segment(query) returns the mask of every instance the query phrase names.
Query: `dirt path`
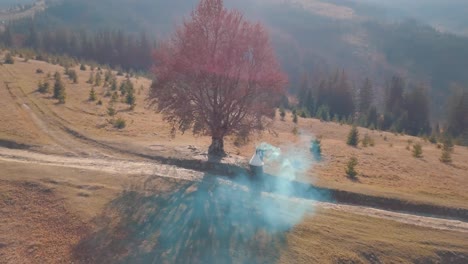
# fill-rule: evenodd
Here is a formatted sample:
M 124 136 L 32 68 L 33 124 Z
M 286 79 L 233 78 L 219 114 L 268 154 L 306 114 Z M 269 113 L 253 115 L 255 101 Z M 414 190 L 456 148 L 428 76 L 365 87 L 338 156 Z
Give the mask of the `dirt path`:
M 0 160 L 10 162 L 16 162 L 41 165 L 77 168 L 87 170 L 103 171 L 111 173 L 133 175 L 152 176 L 170 178 L 192 181 L 200 181 L 203 177 L 203 173 L 179 168 L 173 166 L 157 164 L 148 162 L 128 160 L 112 158 L 92 158 L 69 157 L 36 153 L 29 151 L 12 149 L 0 148 Z M 378 218 L 391 220 L 407 224 L 442 230 L 447 230 L 468 233 L 468 223 L 454 220 L 428 217 L 389 211 L 359 206 L 355 206 L 314 201 L 313 204 L 320 208 L 342 211 Z

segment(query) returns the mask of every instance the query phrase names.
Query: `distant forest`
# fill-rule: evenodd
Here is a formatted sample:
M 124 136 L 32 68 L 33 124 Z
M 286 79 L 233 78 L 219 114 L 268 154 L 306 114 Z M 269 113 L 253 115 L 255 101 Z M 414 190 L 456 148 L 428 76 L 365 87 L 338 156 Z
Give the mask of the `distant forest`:
M 389 24 L 373 20 L 361 21 L 338 21 L 314 15 L 294 7 L 272 4 L 266 8 L 258 8 L 246 11 L 246 15 L 258 18 L 272 28 L 272 39 L 283 67 L 290 77 L 290 92 L 300 99 L 298 105 L 282 104 L 305 116 L 314 116 L 329 120 L 358 120 L 360 125 L 416 135 L 427 135 L 449 131 L 454 137 L 468 139 L 468 38 L 443 33 L 414 21 Z M 34 20 L 28 19 L 11 23 L 2 33 L 0 39 L 4 46 L 16 48 L 29 48 L 39 53 L 62 54 L 83 60 L 91 60 L 97 63 L 127 70 L 148 71 L 152 63 L 151 53 L 156 46 L 158 36 L 166 36 L 181 17 L 188 14 L 196 0 L 182 1 L 141 0 L 135 3 L 121 0 L 114 1 L 64 0 L 52 6 L 45 12 L 36 16 Z M 241 9 L 247 2 L 243 0 L 231 4 Z

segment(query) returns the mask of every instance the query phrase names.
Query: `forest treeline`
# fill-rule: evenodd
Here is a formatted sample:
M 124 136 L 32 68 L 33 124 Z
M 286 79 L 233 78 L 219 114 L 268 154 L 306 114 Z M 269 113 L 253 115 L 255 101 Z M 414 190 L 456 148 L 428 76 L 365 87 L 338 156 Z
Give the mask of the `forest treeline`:
M 45 53 L 61 55 L 67 55 L 76 59 L 94 61 L 100 64 L 106 65 L 127 70 L 146 71 L 150 68 L 153 62 L 152 56 L 152 52 L 155 47 L 155 41 L 150 39 L 145 33 L 137 34 L 127 34 L 119 30 L 114 31 L 110 30 L 92 31 L 81 30 L 77 31 L 67 28 L 58 28 L 54 30 L 37 30 L 35 25 L 31 22 L 27 26 L 22 24 L 7 26 L 0 36 L 1 42 L 4 46 L 11 48 L 26 48 L 31 49 L 38 53 Z
M 468 91 L 460 88 L 454 90 L 449 100 L 446 104 L 446 120 L 442 122 L 431 122 L 431 101 L 428 88 L 423 85 L 407 84 L 401 76 L 395 75 L 387 82 L 383 98 L 377 98 L 371 79 L 367 78 L 354 90 L 353 85 L 348 79 L 345 71 L 336 71 L 335 73 L 324 76 L 317 80 L 307 76 L 303 76 L 298 95 L 298 102 L 296 106 L 287 105 L 287 101 L 283 101 L 283 108 L 288 107 L 292 109 L 294 113 L 304 117 L 315 117 L 325 121 L 333 121 L 343 123 L 355 124 L 372 129 L 377 129 L 418 136 L 427 136 L 436 140 L 448 137 L 456 139 L 459 144 L 468 145 Z

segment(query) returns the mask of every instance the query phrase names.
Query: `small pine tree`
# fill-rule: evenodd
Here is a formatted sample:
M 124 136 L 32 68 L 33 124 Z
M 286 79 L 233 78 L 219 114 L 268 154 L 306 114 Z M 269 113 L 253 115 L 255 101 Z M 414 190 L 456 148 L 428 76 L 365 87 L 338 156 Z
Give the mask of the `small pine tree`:
M 12 57 L 11 53 L 7 53 L 5 56 L 5 60 L 4 63 L 7 64 L 14 64 L 15 61 L 14 60 L 13 55 Z
M 292 131 L 292 132 L 296 137 L 299 133 L 299 131 L 297 127 L 298 126 L 295 126 Z
M 444 148 L 441 155 L 440 160 L 443 163 L 451 163 L 452 161 L 451 154 L 450 150 Z
M 298 117 L 296 112 L 294 112 L 293 115 L 293 121 L 296 125 L 298 122 Z
M 423 157 L 422 154 L 423 152 L 422 147 L 423 146 L 419 143 L 413 145 L 413 157 L 417 158 L 421 158 Z
M 356 126 L 353 126 L 350 131 L 348 135 L 347 142 L 348 145 L 356 147 L 357 145 L 358 147 L 359 139 L 359 134 L 358 130 Z
M 100 72 L 98 72 L 95 76 L 95 80 L 94 85 L 98 87 L 102 85 L 102 77 Z
M 374 146 L 375 144 L 374 140 L 368 135 L 370 134 L 365 134 L 361 142 L 361 143 L 363 147 Z
M 112 95 L 111 100 L 112 103 L 116 103 L 119 97 L 117 93 L 118 92 L 114 92 Z
M 78 82 L 78 76 L 75 70 L 68 70 L 68 74 L 69 78 L 73 83 L 77 84 Z
M 452 140 L 450 136 L 446 136 L 443 141 L 443 150 L 445 150 L 451 153 L 453 153 L 454 149 L 454 145 Z
M 87 81 L 88 84 L 93 84 L 94 82 L 94 74 L 95 73 L 91 72 L 88 80 Z
M 105 74 L 105 83 L 110 83 L 113 77 L 111 70 L 107 70 Z
M 89 93 L 89 97 L 88 100 L 91 101 L 96 101 L 97 97 L 95 92 L 94 87 L 92 87 Z
M 330 119 L 330 110 L 328 106 L 326 105 L 321 105 L 317 110 L 316 117 L 320 119 L 322 121 L 329 121 Z
M 130 107 L 133 110 L 136 104 L 136 99 L 134 95 L 134 93 L 132 90 L 128 92 L 126 98 L 126 102 Z
M 107 109 L 107 114 L 112 117 L 116 114 L 116 112 L 115 108 L 114 108 L 112 103 L 110 104 L 109 105 Z
M 281 107 L 280 110 L 280 116 L 282 121 L 286 120 L 285 119 L 286 113 L 284 109 L 284 108 Z
M 42 94 L 45 94 L 49 92 L 50 86 L 49 82 L 45 81 L 43 82 L 39 82 L 38 88 L 38 92 Z
M 351 157 L 347 164 L 347 166 L 345 170 L 347 176 L 352 179 L 355 179 L 358 173 L 357 172 L 355 168 L 358 164 L 358 162 L 357 158 L 353 157 Z
M 65 87 L 61 79 L 61 77 L 59 73 L 57 71 L 55 75 L 55 80 L 53 92 L 53 98 L 55 99 L 59 99 L 59 101 L 61 97 L 64 97 L 65 93 Z
M 322 156 L 321 141 L 320 139 L 316 139 L 312 141 L 310 150 L 316 161 L 320 161 Z
M 111 89 L 112 91 L 116 91 L 117 89 L 117 82 L 116 78 L 112 78 L 111 82 L 110 80 L 111 85 Z

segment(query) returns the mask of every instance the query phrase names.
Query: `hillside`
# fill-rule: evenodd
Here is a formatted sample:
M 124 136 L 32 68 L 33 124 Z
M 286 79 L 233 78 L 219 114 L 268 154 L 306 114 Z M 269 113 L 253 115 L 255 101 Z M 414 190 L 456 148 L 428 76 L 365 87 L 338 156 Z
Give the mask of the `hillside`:
M 92 85 L 86 83 L 91 73 L 89 65 L 82 71 L 78 65 L 72 67 L 78 74 L 78 83 L 74 83 L 63 76 L 67 95 L 65 104 L 60 104 L 48 94 L 37 92 L 38 81 L 52 81 L 55 72 L 63 73 L 65 69 L 58 65 L 16 57 L 15 65 L 0 65 L 0 123 L 0 234 L 0 257 L 10 263 L 25 263 L 37 261 L 48 263 L 73 262 L 77 263 L 130 262 L 145 262 L 152 259 L 162 259 L 172 262 L 183 261 L 200 262 L 205 258 L 236 262 L 297 263 L 326 262 L 438 262 L 463 261 L 468 256 L 466 236 L 467 222 L 375 208 L 280 196 L 274 192 L 261 194 L 249 193 L 234 181 L 215 177 L 194 165 L 206 162 L 206 150 L 210 142 L 209 137 L 194 137 L 189 134 L 171 136 L 171 128 L 160 115 L 145 107 L 145 99 L 151 81 L 141 77 L 130 78 L 136 90 L 136 106 L 133 110 L 119 99 L 114 104 L 116 117 L 109 116 L 108 109 L 111 98 L 105 96 L 110 87 L 95 86 L 96 101 L 88 101 Z M 296 180 L 337 191 L 346 191 L 353 195 L 369 195 L 375 199 L 391 199 L 407 204 L 438 206 L 444 208 L 467 209 L 467 148 L 456 146 L 452 166 L 439 162 L 441 150 L 435 145 L 418 138 L 359 128 L 361 135 L 369 134 L 376 146 L 351 148 L 345 142 L 350 126 L 299 118 L 297 128 L 299 134 L 293 133 L 294 124 L 289 112 L 285 121 L 275 120 L 272 127 L 276 134 L 265 133 L 252 137 L 248 143 L 233 137 L 226 141 L 231 163 L 242 164 L 250 157 L 257 144 L 267 142 L 288 153 L 290 149 L 304 153 L 307 160 L 312 160 L 309 150 L 311 138 L 321 137 L 323 161 L 315 163 Z M 347 178 L 344 170 L 351 155 L 359 160 L 357 181 Z M 423 145 L 423 158 L 415 159 L 406 147 L 417 142 Z M 122 129 L 115 128 L 110 120 L 121 117 L 128 125 Z M 274 175 L 275 165 L 267 165 L 266 170 Z M 125 80 L 125 76 L 117 76 L 119 84 Z M 198 234 L 211 234 L 203 238 Z
M 345 69 L 354 85 L 359 86 L 366 77 L 370 77 L 377 88 L 377 104 L 381 105 L 384 87 L 392 75 L 397 73 L 407 78 L 410 82 L 427 84 L 432 89 L 432 115 L 440 120 L 445 114 L 445 105 L 453 83 L 468 88 L 468 80 L 465 73 L 468 69 L 467 58 L 468 48 L 468 38 L 442 33 L 420 22 L 404 20 L 402 15 L 397 19 L 386 20 L 379 14 L 392 9 L 384 5 L 351 1 L 300 1 L 296 0 L 280 1 L 256 0 L 258 1 L 226 1 L 227 5 L 245 12 L 248 17 L 263 22 L 269 27 L 277 53 L 283 66 L 290 78 L 290 87 L 293 92 L 297 91 L 302 76 L 306 73 L 317 79 L 323 78 L 323 74 L 332 72 L 336 69 Z M 192 0 L 162 1 L 112 1 L 64 0 L 50 6 L 47 11 L 35 19 L 36 28 L 41 30 L 67 27 L 74 30 L 91 28 L 95 30 L 108 29 L 122 30 L 135 33 L 145 32 L 159 40 L 165 37 L 193 7 L 196 1 Z M 28 33 L 30 22 L 16 24 L 18 32 Z M 112 4 L 112 9 L 107 9 Z

